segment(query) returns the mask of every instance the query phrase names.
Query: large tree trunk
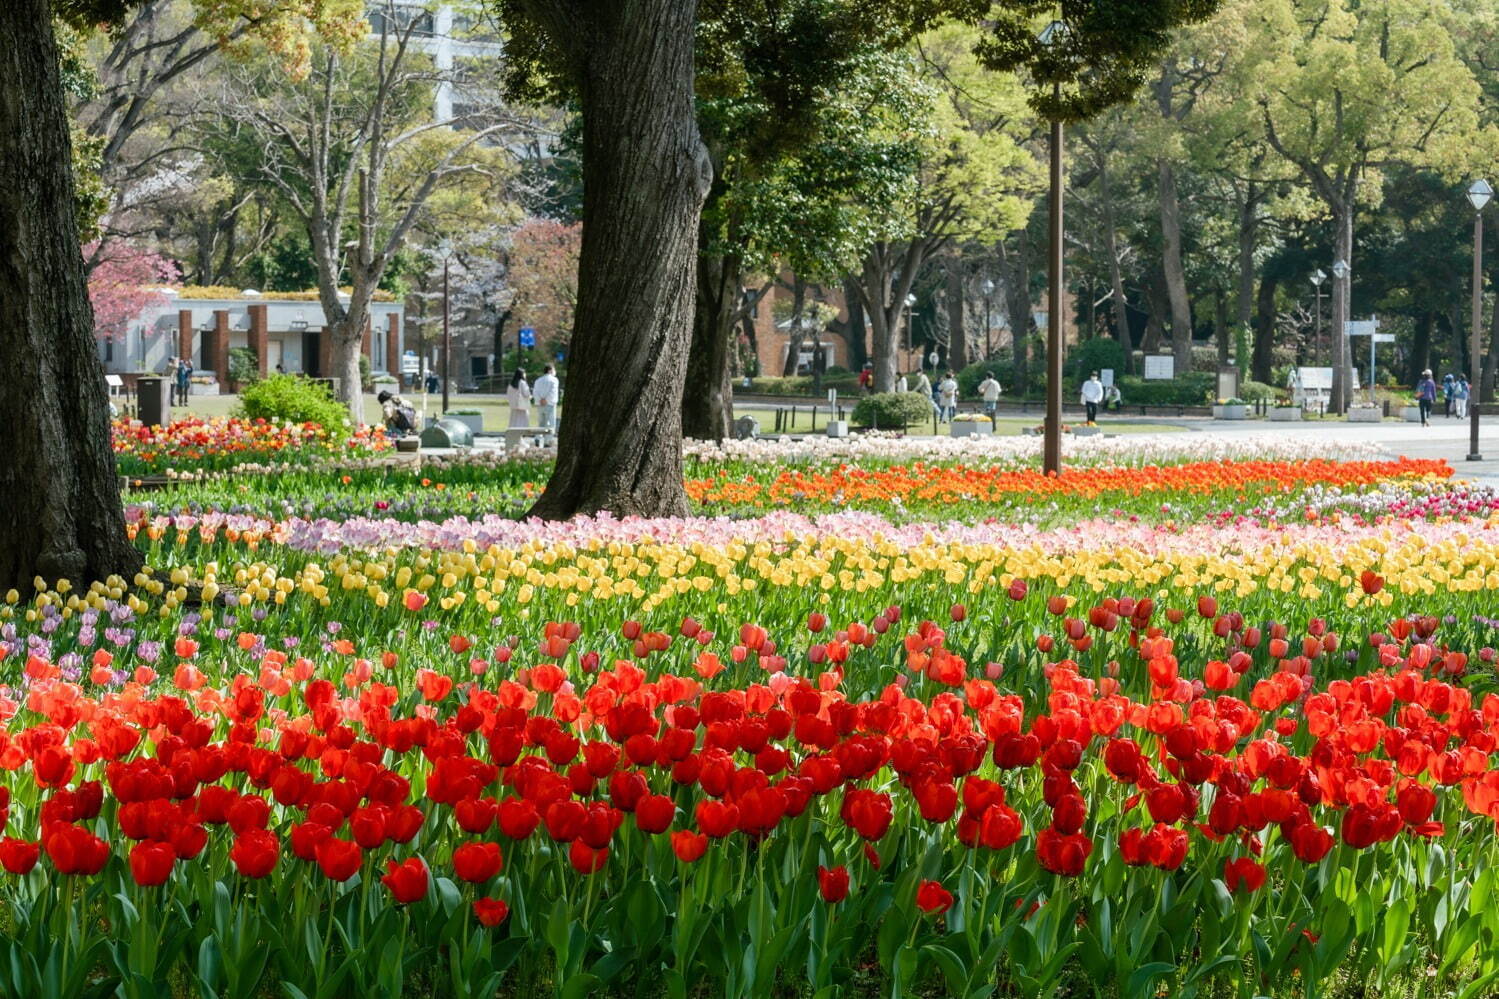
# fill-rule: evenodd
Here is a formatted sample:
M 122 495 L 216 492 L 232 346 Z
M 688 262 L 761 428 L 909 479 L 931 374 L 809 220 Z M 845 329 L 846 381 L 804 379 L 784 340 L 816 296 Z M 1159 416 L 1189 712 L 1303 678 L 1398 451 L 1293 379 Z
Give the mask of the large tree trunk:
M 966 313 L 966 303 L 961 259 L 955 253 L 948 257 L 946 277 L 946 293 L 949 328 L 949 345 L 947 363 L 950 370 L 959 371 L 968 364 Z
M 806 287 L 805 282 L 798 276 L 793 275 L 793 298 L 792 313 L 788 330 L 787 352 L 783 364 L 782 377 L 792 377 L 798 374 L 800 352 L 807 332 L 804 322 Z
M 731 433 L 732 413 L 732 389 L 729 378 L 729 358 L 736 316 L 743 293 L 740 266 L 735 258 L 700 253 L 696 265 L 696 289 L 691 342 L 682 399 L 682 420 L 684 436 L 695 439 L 721 441 Z
M 865 313 L 856 276 L 850 275 L 844 278 L 843 286 L 848 318 L 845 336 L 848 346 L 849 368 L 858 372 L 869 359 L 865 327 Z
M 1257 245 L 1259 224 L 1257 185 L 1252 181 L 1247 184 L 1245 194 L 1239 205 L 1238 262 L 1238 276 L 1236 320 L 1240 327 L 1250 326 L 1254 307 L 1254 291 L 1256 270 L 1254 256 Z
M 1215 332 L 1217 351 L 1217 362 L 1221 369 L 1229 363 L 1229 347 L 1230 343 L 1227 294 L 1221 288 L 1216 291 Z
M 1483 402 L 1494 402 L 1496 394 L 1496 371 L 1499 371 L 1499 304 L 1495 305 L 1491 319 L 1489 348 L 1485 354 L 1481 374 L 1481 382 L 1478 399 Z M 1492 226 L 1494 233 L 1491 238 L 1499 239 L 1499 221 Z M 1492 280 L 1499 284 L 1499 270 L 1496 270 L 1496 276 Z
M 894 391 L 899 363 L 899 324 L 891 322 L 890 310 L 886 306 L 889 293 L 889 275 L 877 260 L 877 255 L 872 252 L 865 259 L 861 292 L 865 309 L 869 317 L 871 330 L 874 391 L 881 393 Z
M 1156 268 L 1150 274 L 1145 286 L 1146 305 L 1149 311 L 1142 339 L 1142 350 L 1146 355 L 1155 353 L 1158 349 L 1164 333 L 1164 317 L 1169 307 L 1166 302 L 1167 294 L 1164 287 L 1165 283 L 1160 269 Z M 1183 373 L 1179 368 L 1177 374 Z
M 1158 163 L 1160 212 L 1163 243 L 1163 255 L 1162 262 L 1171 314 L 1171 339 L 1176 371 L 1182 374 L 1191 370 L 1192 323 L 1182 255 L 1180 213 L 1173 165 L 1170 160 L 1162 158 Z
M 29 589 L 33 577 L 82 583 L 116 574 L 129 579 L 141 564 L 141 556 L 127 540 L 111 444 L 104 372 L 98 359 L 74 213 L 69 126 L 64 107 L 51 14 L 47 0 L 13 0 L 0 8 L 0 132 L 7 136 L 0 150 L 0 371 L 0 421 L 5 427 L 4 459 L 0 461 L 0 493 L 7 497 L 0 515 L 0 589 Z
M 1133 373 L 1133 340 L 1129 322 L 1127 300 L 1119 256 L 1113 198 L 1108 179 L 1106 155 L 1099 158 L 1099 182 L 1104 214 L 1105 247 L 1108 258 L 1111 293 L 1111 315 L 1116 336 L 1124 352 L 1124 373 Z
M 1267 274 L 1261 282 L 1257 297 L 1256 313 L 1253 328 L 1253 341 L 1251 353 L 1251 365 L 1253 380 L 1268 384 L 1272 384 L 1273 351 L 1276 322 L 1275 304 L 1277 285 L 1275 278 Z
M 1430 356 L 1431 340 L 1434 317 L 1430 311 L 1423 311 L 1416 319 L 1411 350 L 1409 355 L 1405 381 L 1409 385 L 1413 386 L 1419 383 L 1423 371 L 1430 366 Z
M 569 405 L 563 410 L 556 466 L 532 514 L 552 519 L 608 511 L 618 515 L 685 516 L 689 510 L 682 477 L 681 397 L 691 334 L 697 230 L 702 205 L 711 182 L 711 165 L 696 128 L 693 86 L 695 0 L 620 0 L 573 9 L 589 30 L 577 68 L 583 127 L 583 229 L 575 326 L 571 346 Z
M 1023 399 L 1028 388 L 1028 345 L 1033 313 L 1030 291 L 1029 247 L 1028 230 L 1023 228 L 1017 233 L 1014 247 L 1000 246 L 1003 255 L 1005 304 L 1011 334 L 1014 377 L 1015 384 L 1013 390 L 1019 398 Z

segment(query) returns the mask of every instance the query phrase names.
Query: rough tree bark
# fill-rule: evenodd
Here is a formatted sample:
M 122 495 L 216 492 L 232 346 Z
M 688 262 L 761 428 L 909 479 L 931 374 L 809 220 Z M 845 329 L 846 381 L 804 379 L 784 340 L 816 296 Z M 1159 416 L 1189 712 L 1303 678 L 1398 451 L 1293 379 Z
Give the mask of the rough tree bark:
M 1345 413 L 1351 400 L 1350 340 L 1344 333 L 1344 324 L 1349 318 L 1349 279 L 1340 280 L 1334 275 L 1333 279 L 1331 340 L 1333 347 L 1334 369 L 1333 373 L 1330 412 L 1340 414 Z M 1331 203 L 1335 232 L 1335 259 L 1342 259 L 1352 268 L 1353 235 L 1353 201 L 1349 199 Z
M 1228 365 L 1229 359 L 1229 347 L 1230 343 L 1227 293 L 1220 288 L 1215 294 L 1215 332 L 1217 351 L 1217 362 L 1220 367 Z
M 1028 388 L 1028 346 L 1033 314 L 1030 292 L 1030 273 L 1028 229 L 1022 227 L 1017 234 L 1014 247 L 1001 244 L 1002 263 L 1004 274 L 1005 306 L 1011 333 L 1014 387 L 1013 392 L 1022 399 Z
M 691 336 L 697 228 L 713 171 L 695 123 L 693 80 L 695 0 L 630 0 L 588 5 L 531 0 L 526 6 L 562 45 L 571 47 L 583 123 L 583 229 L 575 326 L 571 346 L 569 405 L 563 410 L 556 466 L 532 514 L 551 519 L 608 511 L 618 515 L 684 516 L 689 512 L 682 476 L 682 389 Z
M 1258 291 L 1256 313 L 1253 325 L 1253 340 L 1251 354 L 1251 364 L 1253 379 L 1267 384 L 1272 383 L 1273 353 L 1276 325 L 1275 301 L 1277 288 L 1277 279 L 1268 273 L 1262 280 Z
M 696 262 L 696 286 L 691 339 L 682 402 L 682 431 L 687 438 L 721 441 L 731 433 L 732 411 L 732 390 L 729 374 L 729 356 L 739 307 L 743 296 L 741 271 L 737 258 L 699 253 Z
M 962 370 L 968 363 L 966 315 L 966 301 L 961 258 L 955 253 L 947 259 L 946 278 L 946 293 L 949 327 L 949 344 L 947 366 L 955 372 Z
M 104 374 L 97 355 L 74 211 L 69 134 L 48 0 L 14 0 L 0 7 L 0 131 L 8 138 L 0 147 L 0 371 L 0 419 L 6 428 L 5 457 L 0 462 L 0 493 L 8 498 L 0 515 L 0 590 L 29 587 L 33 577 L 82 583 L 116 574 L 129 578 L 141 564 L 141 556 L 127 540 L 112 449 Z
M 1163 242 L 1162 263 L 1171 316 L 1171 343 L 1177 373 L 1191 371 L 1192 320 L 1182 256 L 1180 211 L 1173 165 L 1168 159 L 1161 159 L 1158 164 L 1160 213 Z
M 801 277 L 794 275 L 791 289 L 793 296 L 792 312 L 788 329 L 787 350 L 782 369 L 782 377 L 793 377 L 799 373 L 799 358 L 808 330 L 804 321 L 804 315 L 806 296 L 806 284 Z M 817 352 L 814 346 L 814 357 Z
M 851 275 L 845 277 L 843 283 L 844 295 L 848 318 L 844 335 L 848 345 L 849 367 L 858 372 L 869 359 L 865 326 L 865 314 L 858 288 L 857 278 Z
M 1107 173 L 1107 157 L 1099 157 L 1098 176 L 1104 217 L 1105 247 L 1109 260 L 1109 270 L 1111 293 L 1111 315 L 1116 336 L 1124 352 L 1123 373 L 1133 373 L 1133 340 L 1129 322 L 1127 296 L 1123 280 L 1118 246 L 1114 203 Z

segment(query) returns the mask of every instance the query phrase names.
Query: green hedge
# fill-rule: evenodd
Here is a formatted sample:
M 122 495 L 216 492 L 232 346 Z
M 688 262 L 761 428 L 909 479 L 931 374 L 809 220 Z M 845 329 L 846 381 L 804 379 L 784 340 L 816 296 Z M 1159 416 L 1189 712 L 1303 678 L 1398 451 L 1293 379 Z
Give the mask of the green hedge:
M 1216 375 L 1211 372 L 1189 372 L 1169 381 L 1157 380 L 1146 380 L 1139 376 L 1132 375 L 1116 376 L 1116 383 L 1119 387 L 1123 404 L 1127 406 L 1150 405 L 1206 405 L 1209 394 L 1216 391 Z
M 249 419 L 260 418 L 285 422 L 320 424 L 334 437 L 341 439 L 348 434 L 349 410 L 332 398 L 326 386 L 295 375 L 275 374 L 252 382 L 241 389 L 237 413 Z
M 855 424 L 864 427 L 883 429 L 898 429 L 908 426 L 921 424 L 932 419 L 933 409 L 931 398 L 915 391 L 902 393 L 880 393 L 862 398 L 853 410 L 852 419 Z
M 755 394 L 781 396 L 802 396 L 809 397 L 814 394 L 814 379 L 809 375 L 785 377 L 765 377 L 753 378 L 748 393 Z M 829 389 L 837 389 L 841 395 L 852 395 L 860 391 L 857 375 L 849 373 L 837 374 L 825 373 L 821 381 L 823 394 Z

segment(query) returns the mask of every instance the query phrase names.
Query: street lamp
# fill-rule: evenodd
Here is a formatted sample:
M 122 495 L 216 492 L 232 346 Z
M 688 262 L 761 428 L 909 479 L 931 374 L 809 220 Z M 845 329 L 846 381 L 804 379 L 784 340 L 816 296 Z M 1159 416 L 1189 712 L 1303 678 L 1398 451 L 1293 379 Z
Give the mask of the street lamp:
M 1064 180 L 1063 149 L 1063 124 L 1059 107 L 1051 122 L 1050 145 L 1050 195 L 1048 263 L 1049 277 L 1049 294 L 1046 419 L 1044 433 L 1043 472 L 1055 475 L 1061 472 L 1062 362 L 1062 290 L 1064 259 L 1064 233 L 1063 204 Z M 1041 33 L 1040 42 L 1049 49 L 1066 43 L 1070 29 L 1063 21 L 1054 20 Z M 1053 83 L 1053 98 L 1059 105 L 1061 100 L 1061 84 L 1059 80 Z
M 909 294 L 905 297 L 907 342 L 908 364 L 909 365 L 910 356 L 914 349 L 913 314 L 913 309 L 917 300 L 914 294 Z
M 442 403 L 444 416 L 450 409 L 449 392 L 451 353 L 449 275 L 451 252 L 451 246 L 445 242 L 441 246 L 444 261 L 443 280 L 443 343 L 442 366 Z
M 981 286 L 985 302 L 985 318 L 984 333 L 985 353 L 984 360 L 988 360 L 992 354 L 991 341 L 992 322 L 991 313 L 991 299 L 996 286 L 992 279 L 986 278 Z
M 1470 358 L 1469 410 L 1470 414 L 1470 448 L 1466 458 L 1470 461 L 1483 460 L 1479 450 L 1479 416 L 1477 404 L 1481 386 L 1480 343 L 1480 329 L 1482 318 L 1482 262 L 1483 210 L 1494 194 L 1493 189 L 1485 179 L 1478 179 L 1468 187 L 1467 196 L 1475 211 L 1473 269 L 1473 294 Z
M 1347 335 L 1346 326 L 1348 319 L 1348 300 L 1347 287 L 1352 268 L 1340 257 L 1331 267 L 1334 283 L 1335 306 L 1343 304 L 1341 310 L 1335 309 L 1335 320 L 1339 311 L 1343 320 L 1341 327 L 1331 331 L 1334 346 L 1331 351 L 1334 368 L 1333 384 L 1337 388 L 1335 404 L 1337 413 L 1346 412 L 1351 394 L 1350 376 L 1351 366 L 1351 343 Z M 1341 326 L 1335 321 L 1334 326 Z
M 1319 267 L 1310 277 L 1315 289 L 1314 343 L 1313 361 L 1314 365 L 1320 361 L 1321 341 L 1321 287 L 1328 275 Z

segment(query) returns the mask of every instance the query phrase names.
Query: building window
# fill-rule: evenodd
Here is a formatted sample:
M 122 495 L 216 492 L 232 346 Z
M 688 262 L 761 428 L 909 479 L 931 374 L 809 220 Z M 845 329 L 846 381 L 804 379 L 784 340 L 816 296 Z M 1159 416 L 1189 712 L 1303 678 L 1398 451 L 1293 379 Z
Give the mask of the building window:
M 112 337 L 106 337 L 103 341 L 103 360 L 107 363 L 114 361 L 114 345 Z

